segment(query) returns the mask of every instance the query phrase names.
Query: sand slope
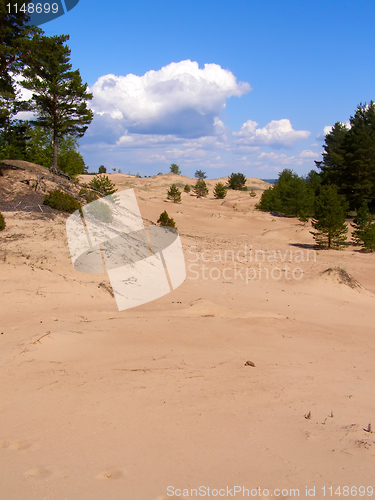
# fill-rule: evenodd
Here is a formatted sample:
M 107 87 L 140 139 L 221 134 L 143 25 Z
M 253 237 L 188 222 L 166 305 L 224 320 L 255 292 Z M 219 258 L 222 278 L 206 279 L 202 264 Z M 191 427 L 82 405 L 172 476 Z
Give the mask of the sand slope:
M 188 279 L 177 289 L 163 298 L 120 313 L 110 293 L 108 276 L 78 274 L 71 265 L 65 231 L 65 217 L 57 214 L 47 215 L 18 211 L 6 212 L 7 229 L 0 234 L 1 333 L 0 338 L 0 462 L 1 498 L 8 500 L 88 500 L 151 500 L 173 498 L 166 489 L 225 488 L 240 485 L 250 489 L 297 488 L 305 499 L 305 487 L 316 487 L 316 498 L 322 498 L 322 486 L 373 486 L 375 435 L 366 431 L 370 422 L 375 426 L 374 349 L 375 255 L 359 253 L 353 246 L 341 251 L 313 251 L 311 229 L 298 221 L 254 211 L 255 200 L 247 193 L 229 192 L 227 199 L 233 208 L 210 196 L 204 200 L 183 192 L 181 205 L 165 201 L 165 190 L 172 181 L 195 182 L 172 174 L 145 180 L 114 173 L 111 177 L 121 188 L 134 187 L 143 217 L 154 224 L 164 209 L 175 219 L 183 241 Z M 355 281 L 346 282 L 338 271 L 324 272 L 337 267 L 344 268 Z M 291 268 L 278 279 L 280 269 L 287 265 Z

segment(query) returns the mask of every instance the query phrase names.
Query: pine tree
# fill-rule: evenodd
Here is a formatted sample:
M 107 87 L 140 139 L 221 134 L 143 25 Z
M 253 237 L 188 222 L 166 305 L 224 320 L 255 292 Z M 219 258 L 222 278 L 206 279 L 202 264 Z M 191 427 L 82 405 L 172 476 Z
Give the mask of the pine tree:
M 195 193 L 198 197 L 205 197 L 207 196 L 209 191 L 208 190 L 206 183 L 203 179 L 198 179 L 193 189 Z
M 34 47 L 33 36 L 38 33 L 42 33 L 42 29 L 26 24 L 30 17 L 21 9 L 22 5 L 27 7 L 31 0 L 16 0 L 11 2 L 11 10 L 4 1 L 0 3 L 0 120 L 2 157 L 23 159 L 25 142 L 21 140 L 20 132 L 28 126 L 12 119 L 17 113 L 28 109 L 28 105 L 20 99 L 20 94 L 15 85 L 15 78 L 22 70 L 26 58 L 32 54 Z
M 227 193 L 227 187 L 223 185 L 223 184 L 219 182 L 214 187 L 214 192 L 213 190 L 214 196 L 215 198 L 219 199 L 223 199 L 226 197 Z
M 171 227 L 175 229 L 177 229 L 176 226 L 174 219 L 168 216 L 168 213 L 165 211 L 161 213 L 157 221 L 158 224 L 162 226 Z
M 321 176 L 324 184 L 334 184 L 338 186 L 342 186 L 344 179 L 343 177 L 345 164 L 345 142 L 348 131 L 347 125 L 340 122 L 336 122 L 330 131 L 325 135 L 325 143 L 323 146 L 324 152 L 322 153 L 323 161 L 315 161 L 316 166 L 321 170 Z
M 366 228 L 362 234 L 362 238 L 363 246 L 365 250 L 374 251 L 375 249 L 375 223 L 373 222 Z
M 189 193 L 191 190 L 190 185 L 186 184 L 184 187 L 184 192 Z
M 38 126 L 34 126 L 28 131 L 27 152 L 25 160 L 47 167 L 51 165 L 53 156 L 52 137 L 52 131 Z M 73 178 L 86 172 L 86 167 L 83 158 L 79 152 L 78 143 L 76 138 L 70 135 L 66 135 L 60 138 L 58 154 L 58 165 L 61 170 Z
M 194 173 L 195 177 L 195 178 L 200 179 L 205 179 L 206 177 L 206 172 L 205 172 L 201 170 L 196 170 L 195 175 Z
M 34 26 L 27 25 L 29 18 L 29 14 L 20 9 L 23 5 L 27 6 L 32 0 L 15 0 L 11 2 L 11 9 L 8 8 L 5 1 L 1 2 L 0 7 L 0 97 L 3 91 L 15 95 L 14 82 L 14 76 L 18 74 L 22 68 L 25 60 L 33 52 L 33 44 L 32 37 L 39 33 L 43 33 L 41 29 Z
M 181 202 L 181 192 L 174 183 L 170 187 L 170 188 L 167 193 L 167 197 L 169 200 L 173 200 L 174 203 L 178 203 Z
M 228 188 L 235 190 L 246 190 L 245 185 L 247 180 L 244 174 L 242 173 L 232 173 L 228 178 Z
M 181 172 L 178 165 L 173 163 L 172 163 L 170 167 L 170 172 L 175 174 L 180 175 L 181 173 Z
M 363 204 L 358 211 L 356 216 L 353 221 L 352 226 L 354 230 L 352 234 L 352 240 L 355 245 L 362 245 L 364 249 L 373 251 L 375 248 L 375 222 L 373 222 L 373 218 L 369 211 L 367 204 Z
M 266 211 L 276 212 L 283 215 L 291 217 L 306 217 L 313 213 L 314 197 L 314 189 L 306 179 L 300 177 L 290 169 L 284 169 L 279 175 L 277 182 L 271 187 L 267 189 L 263 192 L 260 200 L 256 207 L 261 210 Z
M 349 229 L 345 221 L 347 205 L 344 200 L 343 196 L 339 195 L 335 186 L 332 185 L 322 186 L 320 194 L 315 201 L 315 215 L 312 221 L 312 225 L 316 231 L 310 231 L 319 246 L 326 246 L 329 248 L 341 246 L 347 238 L 346 234 Z
M 53 156 L 51 170 L 55 173 L 60 173 L 58 166 L 58 140 L 65 135 L 71 135 L 77 138 L 83 136 L 93 118 L 93 112 L 87 108 L 87 100 L 92 99 L 92 95 L 87 90 L 87 84 L 82 82 L 79 70 L 72 71 L 70 61 L 71 50 L 64 43 L 70 39 L 68 35 L 48 37 L 37 35 L 34 39 L 34 50 L 32 56 L 27 59 L 28 66 L 25 70 L 22 85 L 33 92 L 32 105 L 38 116 L 35 123 L 52 131 L 53 135 Z
M 352 239 L 353 243 L 356 245 L 362 244 L 363 240 L 362 238 L 365 230 L 367 229 L 372 222 L 372 217 L 368 209 L 367 204 L 363 204 L 358 210 L 356 216 L 351 224 L 353 228 Z
M 114 183 L 109 179 L 108 175 L 99 174 L 101 175 L 95 175 L 95 177 L 89 182 L 88 187 L 92 189 L 103 197 L 108 196 L 113 194 L 118 191 Z
M 346 136 L 345 141 L 345 167 L 343 173 L 343 179 L 341 191 L 346 197 L 349 203 L 351 210 L 357 210 L 364 203 L 368 203 L 373 212 L 375 209 L 375 104 L 372 100 L 369 104 L 361 104 L 358 106 L 354 116 L 350 117 L 350 121 L 351 127 Z

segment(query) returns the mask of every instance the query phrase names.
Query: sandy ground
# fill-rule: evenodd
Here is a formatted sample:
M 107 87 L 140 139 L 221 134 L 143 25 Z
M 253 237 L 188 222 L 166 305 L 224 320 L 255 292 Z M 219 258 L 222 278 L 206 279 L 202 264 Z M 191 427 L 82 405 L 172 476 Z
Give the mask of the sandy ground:
M 17 212 L 6 212 L 7 229 L 0 234 L 1 321 L 0 326 L 0 499 L 5 500 L 145 500 L 214 497 L 226 498 L 271 497 L 279 493 L 282 498 L 309 497 L 323 498 L 338 497 L 336 488 L 351 487 L 351 496 L 362 487 L 375 487 L 375 436 L 367 426 L 375 427 L 374 342 L 375 254 L 365 254 L 350 246 L 341 251 L 314 251 L 309 224 L 256 211 L 254 207 L 265 184 L 260 180 L 247 181 L 258 189 L 255 200 L 245 192 L 229 192 L 225 204 L 211 196 L 202 200 L 183 192 L 181 205 L 165 201 L 166 190 L 172 181 L 192 184 L 194 180 L 170 174 L 145 180 L 113 173 L 119 189 L 134 187 L 143 219 L 155 222 L 164 209 L 176 220 L 184 250 L 188 278 L 177 290 L 157 300 L 120 313 L 107 288 L 109 276 L 81 274 L 73 269 L 67 244 L 64 216 Z M 354 279 L 349 281 L 343 272 L 325 270 L 339 267 Z

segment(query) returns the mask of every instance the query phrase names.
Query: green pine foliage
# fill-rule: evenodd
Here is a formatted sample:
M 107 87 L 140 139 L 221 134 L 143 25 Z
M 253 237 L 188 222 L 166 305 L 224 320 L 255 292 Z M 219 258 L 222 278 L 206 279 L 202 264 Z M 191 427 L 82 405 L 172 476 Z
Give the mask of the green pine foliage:
M 200 179 L 205 179 L 206 177 L 206 172 L 205 172 L 201 170 L 196 170 L 195 174 L 195 178 Z
M 321 171 L 322 184 L 333 184 L 337 186 L 339 193 L 344 195 L 349 203 L 349 209 L 356 212 L 364 203 L 368 204 L 371 213 L 375 213 L 375 104 L 372 100 L 369 104 L 359 104 L 354 115 L 350 117 L 350 128 L 338 122 L 326 136 L 323 155 L 323 161 L 315 163 Z
M 205 197 L 207 196 L 209 192 L 205 181 L 202 179 L 198 179 L 193 189 L 197 197 Z
M 0 3 L 0 129 L 4 129 L 9 134 L 13 125 L 13 117 L 20 111 L 27 109 L 21 100 L 15 86 L 16 78 L 22 71 L 26 57 L 33 52 L 34 44 L 33 37 L 42 31 L 41 29 L 27 24 L 29 18 L 26 12 L 21 9 L 23 5 L 30 3 L 30 0 L 15 0 L 11 5 L 11 10 L 5 1 Z M 10 159 L 10 155 L 6 156 Z
M 109 179 L 108 175 L 101 174 L 96 176 L 88 183 L 88 187 L 93 190 L 101 197 L 109 196 L 113 194 L 118 191 L 114 183 Z
M 100 165 L 98 171 L 99 174 L 102 174 L 107 172 L 106 167 L 104 165 Z
M 290 169 L 284 169 L 279 175 L 278 181 L 272 186 L 264 191 L 260 200 L 256 207 L 263 211 L 276 212 L 282 215 L 290 217 L 305 217 L 314 213 L 314 201 L 315 195 L 313 186 L 308 183 L 305 179 L 300 177 Z
M 223 184 L 219 182 L 215 184 L 213 194 L 214 192 L 214 197 L 218 199 L 223 199 L 226 197 L 227 193 L 227 187 Z
M 353 244 L 358 245 L 362 245 L 365 250 L 373 251 L 375 248 L 375 222 L 373 222 L 373 218 L 369 211 L 367 204 L 363 204 L 357 212 L 357 214 L 353 221 L 352 226 L 353 227 L 352 240 Z
M 0 211 L 0 231 L 4 230 L 6 226 L 6 223 L 3 215 Z
M 181 173 L 181 172 L 178 165 L 173 163 L 174 164 L 171 164 L 170 168 L 170 172 L 175 174 L 180 175 Z
M 358 245 L 363 244 L 363 234 L 372 222 L 373 218 L 369 211 L 367 204 L 363 204 L 358 210 L 356 216 L 353 220 L 353 223 L 350 225 L 353 227 L 352 240 L 353 244 Z
M 247 181 L 246 176 L 242 173 L 232 173 L 228 178 L 228 187 L 229 189 L 238 190 L 246 190 L 246 186 L 245 185 Z
M 375 250 L 375 223 L 371 223 L 365 230 L 362 235 L 363 248 L 368 251 L 372 251 L 371 252 Z
M 167 212 L 165 211 L 163 211 L 160 215 L 157 221 L 157 223 L 161 226 L 171 227 L 172 228 L 177 229 L 174 219 L 169 217 Z
M 78 138 L 83 136 L 93 118 L 93 112 L 87 106 L 87 101 L 94 97 L 87 90 L 87 84 L 82 82 L 79 70 L 72 71 L 70 60 L 71 50 L 64 44 L 69 39 L 69 35 L 58 35 L 50 37 L 37 34 L 34 38 L 34 44 L 32 53 L 25 61 L 27 65 L 23 71 L 24 79 L 21 83 L 24 87 L 32 91 L 32 108 L 37 115 L 36 124 L 51 131 L 53 140 L 52 172 L 58 173 L 58 148 L 61 137 L 68 135 Z
M 72 213 L 76 211 L 81 209 L 81 204 L 72 196 L 68 194 L 57 189 L 55 189 L 47 194 L 44 199 L 43 204 L 55 209 L 63 212 Z
M 186 193 L 190 193 L 191 190 L 190 185 L 186 184 L 184 187 L 184 192 Z
M 180 203 L 181 201 L 181 192 L 175 184 L 172 184 L 167 192 L 167 199 L 171 200 L 175 203 Z
M 347 238 L 348 227 L 346 223 L 346 218 L 347 204 L 343 196 L 339 195 L 335 186 L 331 185 L 321 187 L 320 195 L 315 199 L 315 214 L 312 220 L 312 226 L 317 231 L 310 231 L 318 245 L 322 247 L 333 248 L 340 248 Z

